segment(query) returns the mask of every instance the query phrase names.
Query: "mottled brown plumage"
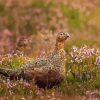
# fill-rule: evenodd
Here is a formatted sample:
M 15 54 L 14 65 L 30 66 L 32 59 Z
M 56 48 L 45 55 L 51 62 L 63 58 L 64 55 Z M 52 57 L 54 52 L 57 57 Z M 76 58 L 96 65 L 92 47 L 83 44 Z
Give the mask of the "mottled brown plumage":
M 36 59 L 32 61 L 30 61 L 23 65 L 21 65 L 21 67 L 15 70 L 7 69 L 0 69 L 0 74 L 1 74 L 7 77 L 10 77 L 10 79 L 18 79 L 22 78 L 28 80 L 28 81 L 34 79 L 35 83 L 39 86 L 38 87 L 46 88 L 44 87 L 51 88 L 51 87 L 56 85 L 58 84 L 64 79 L 65 75 L 65 66 L 66 54 L 64 50 L 64 46 L 65 40 L 70 36 L 66 33 L 61 32 L 57 35 L 55 47 L 53 52 L 51 53 L 46 57 Z
M 25 48 L 29 45 L 30 41 L 28 39 L 22 38 L 18 41 L 16 49 L 14 53 L 17 53 L 19 55 L 24 53 Z

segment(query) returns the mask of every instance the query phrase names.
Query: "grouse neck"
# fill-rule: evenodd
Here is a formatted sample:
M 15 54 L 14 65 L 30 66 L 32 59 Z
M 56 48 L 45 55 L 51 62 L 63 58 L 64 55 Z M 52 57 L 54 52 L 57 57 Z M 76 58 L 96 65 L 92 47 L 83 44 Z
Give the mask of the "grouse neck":
M 64 41 L 59 41 L 61 42 L 57 41 L 56 42 L 55 47 L 55 51 L 57 51 L 63 49 L 64 49 Z

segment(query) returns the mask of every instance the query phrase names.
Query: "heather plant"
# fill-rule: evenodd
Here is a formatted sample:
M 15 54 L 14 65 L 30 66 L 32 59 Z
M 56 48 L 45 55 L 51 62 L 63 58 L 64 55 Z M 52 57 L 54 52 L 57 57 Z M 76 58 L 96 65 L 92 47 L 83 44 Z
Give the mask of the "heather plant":
M 100 81 L 99 77 L 100 75 L 99 70 L 100 72 L 100 49 L 98 48 L 91 47 L 84 45 L 86 46 L 81 47 L 73 46 L 71 50 L 66 57 L 67 58 L 66 65 L 66 77 L 62 83 L 57 87 L 54 87 L 52 91 L 56 91 L 65 94 L 70 95 L 68 96 L 73 95 L 73 93 L 77 95 L 79 94 L 83 95 L 89 89 L 99 89 L 100 87 L 99 83 Z M 43 96 L 47 96 L 47 95 L 49 91 L 48 89 L 46 94 L 43 91 L 41 92 L 42 91 L 37 89 L 34 83 L 35 82 L 28 83 L 22 79 L 16 82 L 15 81 L 11 81 L 8 79 L 3 78 L 4 80 L 1 79 L 0 81 L 1 87 L 0 92 L 2 96 L 9 94 L 12 95 L 16 94 L 16 93 L 20 95 L 20 96 L 24 96 L 26 98 L 36 98 L 38 94 L 39 96 L 40 94 L 40 98 L 43 94 L 41 93 L 44 93 L 45 95 Z M 6 66 L 8 68 L 15 68 L 20 67 L 20 65 L 24 64 L 32 59 L 25 57 L 27 56 L 20 55 L 16 55 L 16 54 L 14 55 L 7 55 L 3 56 L 0 62 L 0 67 L 4 67 Z M 39 56 L 43 57 L 46 56 L 46 53 L 44 53 Z M 73 87 L 73 91 L 72 89 Z M 4 87 L 6 88 L 3 88 Z
M 53 88 L 54 89 L 46 90 L 38 89 L 34 84 L 34 82 L 31 82 L 30 84 L 23 80 L 16 81 L 10 81 L 9 79 L 5 79 L 5 77 L 1 78 L 0 79 L 0 99 L 8 99 L 13 100 L 18 99 L 29 99 L 27 100 L 34 99 L 40 100 L 42 99 L 47 100 L 51 99 L 55 100 L 58 99 L 65 100 L 69 98 L 65 95 L 67 95 L 74 98 L 71 99 L 73 100 L 74 99 L 78 100 L 78 98 L 79 94 L 84 95 L 82 94 L 88 95 L 86 96 L 95 100 L 96 96 L 100 97 L 100 56 L 100 20 L 100 1 L 98 0 L 92 0 L 91 2 L 88 0 L 33 0 L 0 0 L 0 54 L 2 54 L 0 57 L 0 67 L 5 68 L 15 69 L 19 67 L 29 61 L 34 60 L 28 57 L 34 57 L 45 58 L 48 52 L 50 53 L 52 50 L 56 33 L 56 32 L 65 30 L 71 33 L 71 38 L 66 42 L 65 49 L 66 50 L 68 55 L 65 57 L 67 58 L 66 65 L 66 77 L 62 83 L 58 86 Z M 28 56 L 22 55 L 24 54 L 19 55 L 13 54 L 15 55 L 7 54 L 8 53 L 14 51 L 18 39 L 19 39 L 24 36 L 27 37 L 32 37 L 32 44 L 29 50 L 28 48 L 25 52 L 29 55 Z M 83 46 L 83 44 L 89 45 L 87 46 Z M 40 54 L 41 51 L 44 54 Z M 46 52 L 43 51 L 46 50 Z M 88 97 L 87 100 L 89 100 Z M 75 99 L 74 96 L 76 97 Z
M 85 77 L 85 74 L 87 77 L 91 77 L 92 73 L 97 69 L 100 67 L 100 63 L 99 58 L 100 50 L 98 49 L 90 48 L 86 46 L 83 47 L 79 49 L 78 47 L 74 46 L 73 47 L 72 51 L 71 51 L 69 56 L 70 56 L 66 65 L 67 65 L 67 67 L 71 73 L 78 77 L 83 78 L 81 77 Z
M 15 69 L 18 67 L 20 67 L 20 65 L 24 64 L 26 60 L 27 61 L 30 60 L 26 57 L 22 55 L 24 54 L 20 55 L 14 54 L 15 55 L 8 54 L 7 55 L 3 55 L 0 61 L 0 67 L 6 68 L 10 68 Z

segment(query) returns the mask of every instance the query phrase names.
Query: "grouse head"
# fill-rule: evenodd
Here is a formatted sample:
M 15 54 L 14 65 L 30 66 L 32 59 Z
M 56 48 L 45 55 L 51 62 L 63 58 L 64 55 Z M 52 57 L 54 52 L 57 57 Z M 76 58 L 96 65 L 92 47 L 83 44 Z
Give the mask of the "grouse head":
M 20 47 L 24 47 L 28 45 L 29 43 L 27 39 L 20 39 L 18 43 L 19 48 Z
M 58 33 L 57 37 L 57 41 L 60 42 L 64 42 L 69 36 L 69 34 L 65 32 L 61 32 L 59 33 Z

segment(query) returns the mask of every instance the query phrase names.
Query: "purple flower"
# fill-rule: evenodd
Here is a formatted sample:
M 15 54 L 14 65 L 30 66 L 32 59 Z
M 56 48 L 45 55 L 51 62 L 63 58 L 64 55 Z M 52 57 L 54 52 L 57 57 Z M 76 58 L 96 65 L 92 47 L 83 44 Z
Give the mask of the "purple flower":
M 90 48 L 91 55 L 92 54 L 94 54 L 94 50 L 96 50 L 94 48 Z
M 97 47 L 96 54 L 96 55 L 100 54 L 100 49 L 98 48 Z
M 75 46 L 72 47 L 72 48 L 74 51 L 75 52 L 79 49 Z
M 99 55 L 96 59 L 96 64 L 100 64 L 100 57 Z

